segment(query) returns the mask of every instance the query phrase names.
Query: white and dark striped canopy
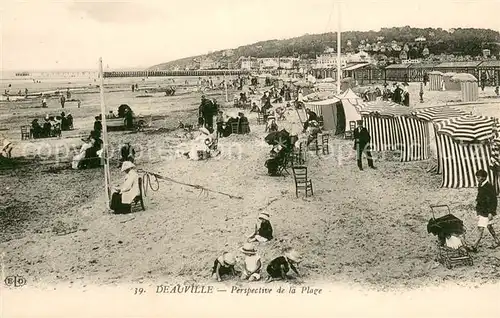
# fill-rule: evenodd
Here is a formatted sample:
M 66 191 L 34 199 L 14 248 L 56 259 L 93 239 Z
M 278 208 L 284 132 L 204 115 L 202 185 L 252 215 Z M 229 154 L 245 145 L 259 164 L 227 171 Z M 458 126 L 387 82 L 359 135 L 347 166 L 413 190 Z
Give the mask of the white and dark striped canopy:
M 486 141 L 494 137 L 495 118 L 491 117 L 471 115 L 464 116 L 447 119 L 436 123 L 436 132 L 439 134 L 445 134 L 457 141 L 468 142 L 479 142 Z
M 418 118 L 429 121 L 440 121 L 456 117 L 466 116 L 466 112 L 447 106 L 442 107 L 433 107 L 420 109 L 415 112 L 415 116 Z
M 392 117 L 410 115 L 416 111 L 409 107 L 402 106 L 396 103 L 387 101 L 374 101 L 372 102 L 364 102 L 357 105 L 358 110 L 361 115 L 377 114 L 381 116 L 388 116 Z

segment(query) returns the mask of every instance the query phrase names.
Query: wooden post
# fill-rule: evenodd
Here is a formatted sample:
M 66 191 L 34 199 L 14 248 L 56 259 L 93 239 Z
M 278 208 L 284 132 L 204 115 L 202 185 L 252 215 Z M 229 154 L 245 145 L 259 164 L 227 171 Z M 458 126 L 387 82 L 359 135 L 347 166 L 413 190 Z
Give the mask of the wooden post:
M 341 78 L 341 2 L 338 2 L 338 20 L 337 41 L 337 94 L 340 95 L 341 91 L 341 82 L 340 84 Z
M 103 148 L 102 157 L 102 161 L 104 165 L 105 189 L 105 195 L 107 208 L 111 207 L 110 206 L 110 185 L 109 187 L 110 180 L 110 176 L 108 154 L 107 126 L 106 123 L 106 108 L 104 98 L 104 88 L 103 69 L 102 58 L 100 58 L 99 61 L 100 86 L 101 111 L 102 121 Z

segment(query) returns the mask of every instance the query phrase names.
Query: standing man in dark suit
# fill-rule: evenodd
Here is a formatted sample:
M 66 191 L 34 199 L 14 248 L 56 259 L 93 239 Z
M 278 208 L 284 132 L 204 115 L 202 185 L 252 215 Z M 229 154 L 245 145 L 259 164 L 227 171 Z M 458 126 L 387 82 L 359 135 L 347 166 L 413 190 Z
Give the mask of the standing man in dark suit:
M 478 181 L 478 193 L 476 201 L 476 211 L 478 218 L 478 223 L 479 237 L 475 244 L 472 251 L 476 251 L 483 236 L 484 230 L 486 227 L 495 241 L 494 247 L 500 246 L 500 242 L 493 228 L 493 219 L 496 214 L 497 205 L 498 203 L 494 186 L 487 181 L 487 172 L 484 170 L 480 170 L 475 174 Z
M 369 168 L 375 169 L 371 153 L 369 144 L 371 139 L 368 131 L 363 125 L 363 120 L 357 120 L 358 127 L 354 131 L 354 141 L 355 139 L 354 148 L 357 154 L 357 164 L 360 170 L 363 170 L 362 163 L 362 156 L 365 152 L 367 159 Z

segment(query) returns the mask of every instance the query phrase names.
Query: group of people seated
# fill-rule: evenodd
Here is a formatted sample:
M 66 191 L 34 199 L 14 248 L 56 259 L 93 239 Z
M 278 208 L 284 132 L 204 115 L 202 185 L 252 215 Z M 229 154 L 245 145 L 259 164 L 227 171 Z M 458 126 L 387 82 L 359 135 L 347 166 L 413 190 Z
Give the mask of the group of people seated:
M 264 268 L 261 258 L 256 248 L 255 244 L 264 244 L 273 239 L 273 229 L 270 220 L 270 216 L 268 212 L 264 211 L 259 213 L 257 223 L 254 229 L 253 234 L 248 237 L 247 242 L 239 249 L 243 256 L 241 264 L 237 264 L 237 259 L 233 253 L 229 252 L 224 252 L 214 260 L 211 273 L 213 278 L 220 282 L 225 277 L 233 278 L 239 276 L 242 281 L 258 281 L 262 279 Z M 302 256 L 295 250 L 291 248 L 286 248 L 283 254 L 271 260 L 265 268 L 267 275 L 266 283 L 277 280 L 285 280 L 290 278 L 289 273 L 291 269 L 297 276 L 300 276 L 297 266 L 302 260 Z
M 63 111 L 59 116 L 50 116 L 47 114 L 42 125 L 38 119 L 34 119 L 31 124 L 30 133 L 33 138 L 43 138 L 59 136 L 61 135 L 61 131 L 69 130 L 73 128 L 73 118 L 71 114 L 66 115 Z
M 217 156 L 220 153 L 217 148 L 218 143 L 217 139 L 207 128 L 203 127 L 199 129 L 199 134 L 191 143 L 191 150 L 182 153 L 187 159 L 194 160 L 202 160 Z
M 410 95 L 408 89 L 408 83 L 404 82 L 401 86 L 399 83 L 393 83 L 392 87 L 389 87 L 387 83 L 384 84 L 384 89 L 382 93 L 382 99 L 388 101 L 386 100 L 390 100 L 395 103 L 405 106 L 410 106 Z
M 73 157 L 72 166 L 73 169 L 78 169 L 93 168 L 101 166 L 102 150 L 103 142 L 100 137 L 100 132 L 92 131 L 89 137 L 85 139 L 81 139 L 84 143 L 80 149 L 79 153 Z
M 222 111 L 218 111 L 218 114 L 216 119 L 217 131 L 217 137 L 227 137 L 233 133 L 233 127 L 235 123 L 237 127 L 237 134 L 246 134 L 250 133 L 250 128 L 248 119 L 243 112 L 239 112 L 237 117 L 230 117 L 224 122 L 224 115 Z
M 269 154 L 270 158 L 264 164 L 267 169 L 270 176 L 280 176 L 280 169 L 286 165 L 288 159 L 293 151 L 295 144 L 299 137 L 295 136 L 292 136 L 284 129 L 278 132 L 273 132 L 266 136 L 265 141 L 269 144 L 273 146 Z

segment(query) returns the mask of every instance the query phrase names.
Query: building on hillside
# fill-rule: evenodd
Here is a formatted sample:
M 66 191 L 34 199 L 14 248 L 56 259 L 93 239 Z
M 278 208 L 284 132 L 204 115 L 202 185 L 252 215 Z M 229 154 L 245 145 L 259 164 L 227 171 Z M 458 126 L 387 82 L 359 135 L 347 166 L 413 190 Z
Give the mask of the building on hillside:
M 416 38 L 415 41 L 416 42 L 425 42 L 426 40 L 426 38 L 421 36 L 421 37 Z
M 237 61 L 240 63 L 240 69 L 243 70 L 254 70 L 259 69 L 259 62 L 257 58 L 251 57 L 239 57 L 241 58 Z
M 220 66 L 219 62 L 216 61 L 211 58 L 205 58 L 200 61 L 200 64 L 199 69 L 201 70 L 218 69 Z
M 258 68 L 261 70 L 277 70 L 280 65 L 280 62 L 278 58 L 259 58 L 258 61 Z
M 288 69 L 286 70 L 294 69 L 298 69 L 299 67 L 299 59 L 297 58 L 293 58 L 287 57 L 285 58 L 280 58 L 278 61 L 278 67 L 282 69 Z

